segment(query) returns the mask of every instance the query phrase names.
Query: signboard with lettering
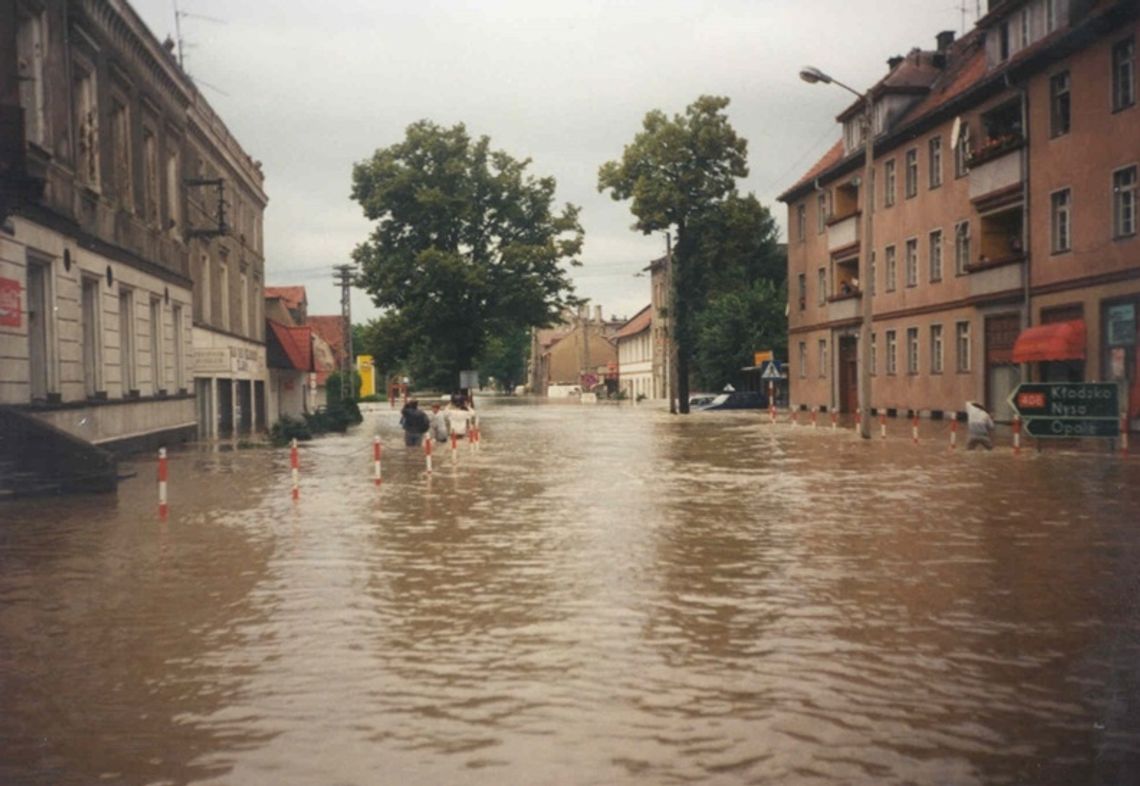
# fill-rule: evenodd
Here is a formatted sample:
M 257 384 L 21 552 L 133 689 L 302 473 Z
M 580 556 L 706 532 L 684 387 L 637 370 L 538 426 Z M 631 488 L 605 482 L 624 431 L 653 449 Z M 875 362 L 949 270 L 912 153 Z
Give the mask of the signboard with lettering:
M 1134 303 L 1123 303 L 1109 306 L 1106 311 L 1107 346 L 1133 346 L 1136 341 L 1136 308 Z
M 1025 427 L 1029 435 L 1042 438 L 1091 437 L 1115 437 L 1119 435 L 1119 389 L 1116 383 L 1021 383 L 1010 396 L 1009 404 L 1026 422 Z
M 464 389 L 471 390 L 479 387 L 479 376 L 477 370 L 460 370 L 459 388 Z
M 21 283 L 17 280 L 5 278 L 0 278 L 0 326 L 20 327 L 22 323 L 21 296 Z

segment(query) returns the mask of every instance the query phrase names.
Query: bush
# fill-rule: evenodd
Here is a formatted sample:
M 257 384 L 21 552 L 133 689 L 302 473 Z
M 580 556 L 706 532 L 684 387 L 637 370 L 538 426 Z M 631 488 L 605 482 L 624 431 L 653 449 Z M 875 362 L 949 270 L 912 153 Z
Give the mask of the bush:
M 307 420 L 284 415 L 270 429 L 270 439 L 273 444 L 279 446 L 289 444 L 294 437 L 300 441 L 312 440 L 313 433 Z

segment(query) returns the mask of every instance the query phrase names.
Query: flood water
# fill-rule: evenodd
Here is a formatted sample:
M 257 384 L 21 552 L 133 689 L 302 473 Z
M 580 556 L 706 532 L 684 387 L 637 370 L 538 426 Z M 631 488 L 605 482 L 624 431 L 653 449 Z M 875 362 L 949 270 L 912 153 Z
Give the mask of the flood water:
M 902 436 L 864 443 L 848 432 L 766 425 L 760 413 L 700 413 L 682 419 L 652 408 L 486 402 L 482 450 L 436 450 L 434 475 L 425 477 L 422 452 L 402 447 L 396 413 L 384 408 L 347 436 L 319 439 L 301 448 L 301 500 L 291 501 L 287 450 L 176 451 L 170 463 L 170 518 L 157 520 L 153 462 L 133 462 L 118 495 L 16 502 L 0 505 L 0 784 L 739 784 L 1140 784 L 1140 459 L 1094 454 L 947 451 L 941 426 L 929 423 L 918 447 Z M 371 434 L 384 438 L 383 486 L 371 483 Z

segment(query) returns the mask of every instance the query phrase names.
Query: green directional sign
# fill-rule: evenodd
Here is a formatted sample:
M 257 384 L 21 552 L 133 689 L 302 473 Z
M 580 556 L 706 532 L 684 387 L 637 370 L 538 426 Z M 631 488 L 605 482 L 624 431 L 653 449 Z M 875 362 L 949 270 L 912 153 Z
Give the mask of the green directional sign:
M 1023 419 L 1045 418 L 1050 419 L 1117 419 L 1120 415 L 1117 383 L 1021 383 L 1009 398 L 1009 403 Z
M 1119 419 L 1074 419 L 1052 418 L 1033 418 L 1026 421 L 1025 426 L 1026 432 L 1033 437 L 1042 438 L 1062 438 L 1093 437 L 1114 438 L 1120 436 Z

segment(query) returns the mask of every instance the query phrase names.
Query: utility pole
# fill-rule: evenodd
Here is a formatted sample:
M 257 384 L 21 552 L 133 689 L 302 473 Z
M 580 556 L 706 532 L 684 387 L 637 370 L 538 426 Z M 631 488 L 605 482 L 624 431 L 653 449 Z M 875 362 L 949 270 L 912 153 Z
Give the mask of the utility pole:
M 583 367 L 585 375 L 591 375 L 589 347 L 589 333 L 591 321 L 590 319 L 589 304 L 582 306 L 585 310 L 582 325 L 583 351 Z
M 344 321 L 345 355 L 342 365 L 341 392 L 341 400 L 352 398 L 352 375 L 354 357 L 353 352 L 350 293 L 356 271 L 353 264 L 334 265 L 334 282 L 341 287 L 341 299 L 342 317 Z
M 667 232 L 666 237 L 667 250 L 665 267 L 666 273 L 665 287 L 667 292 L 669 315 L 667 322 L 666 342 L 667 390 L 669 401 L 669 410 L 671 414 L 679 414 L 677 395 L 678 386 L 677 363 L 677 347 L 675 339 L 676 309 L 676 292 L 674 286 L 674 273 L 671 234 Z

